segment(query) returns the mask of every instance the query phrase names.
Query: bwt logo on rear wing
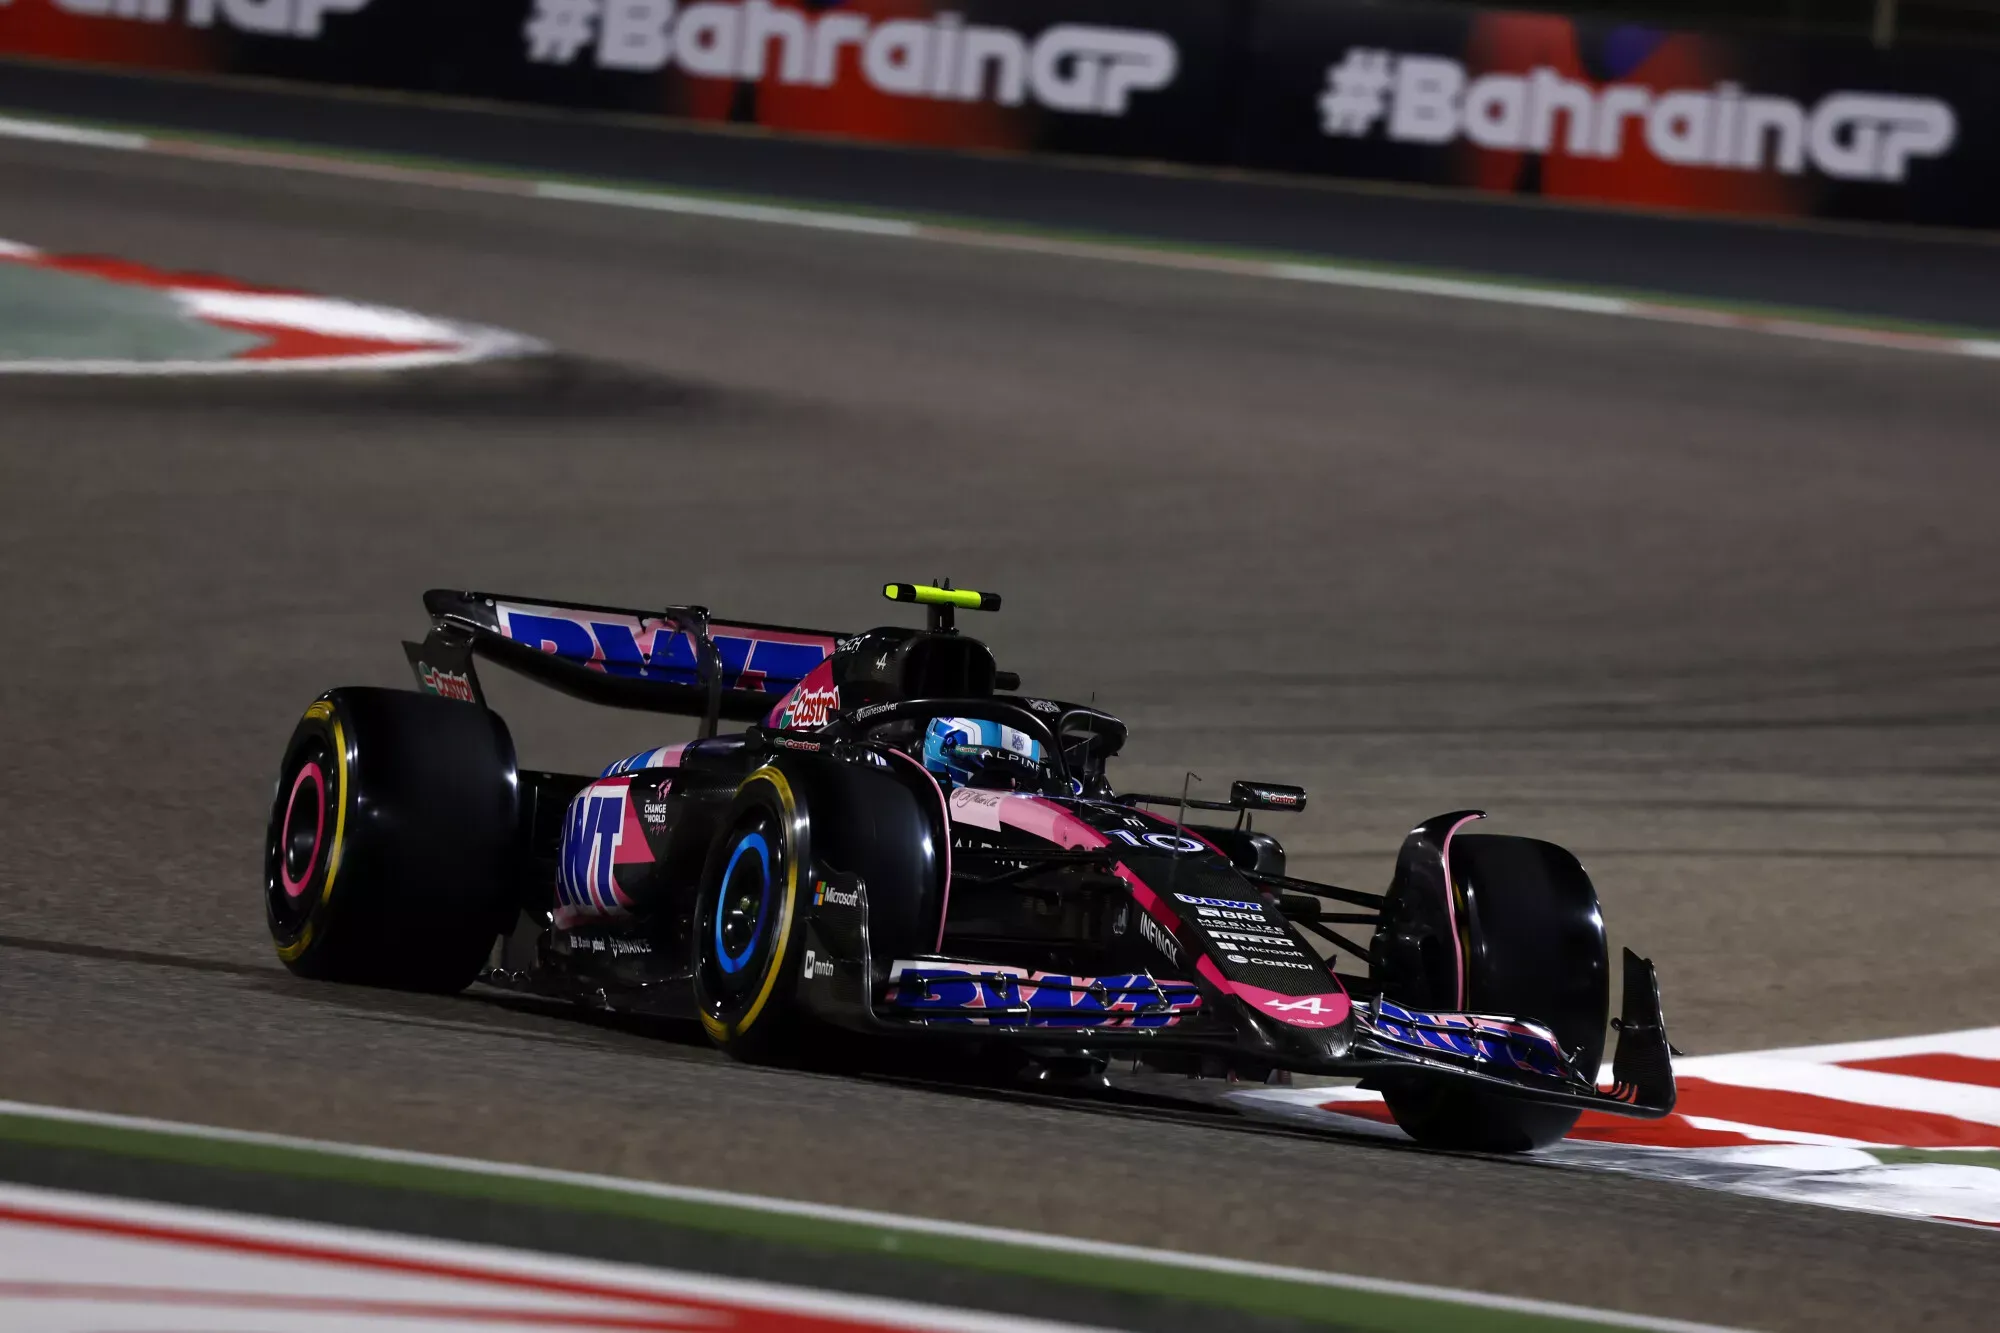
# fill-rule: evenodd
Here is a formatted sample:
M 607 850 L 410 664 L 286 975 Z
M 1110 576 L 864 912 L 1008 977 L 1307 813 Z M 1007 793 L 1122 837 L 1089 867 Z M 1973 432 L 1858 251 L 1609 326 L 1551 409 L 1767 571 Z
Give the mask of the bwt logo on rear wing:
M 639 615 L 502 603 L 495 608 L 502 632 L 511 640 L 610 674 L 690 685 L 700 684 L 698 654 L 692 636 L 661 619 Z M 709 628 L 720 657 L 725 688 L 774 694 L 786 693 L 834 651 L 835 637 L 719 623 Z
M 475 649 L 507 666 L 597 702 L 669 712 L 700 712 L 705 690 L 698 639 L 676 615 L 610 607 L 549 605 L 488 595 L 435 590 L 425 595 L 426 606 L 440 625 L 471 631 Z M 705 622 L 719 670 L 724 715 L 757 721 L 770 709 L 773 696 L 784 696 L 834 654 L 837 638 L 834 633 L 752 624 Z

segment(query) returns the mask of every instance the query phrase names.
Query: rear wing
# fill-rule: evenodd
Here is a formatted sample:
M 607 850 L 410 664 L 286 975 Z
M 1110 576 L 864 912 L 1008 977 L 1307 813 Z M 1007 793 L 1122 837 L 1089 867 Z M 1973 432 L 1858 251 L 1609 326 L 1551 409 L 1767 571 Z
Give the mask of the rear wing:
M 813 669 L 833 655 L 840 635 L 826 631 L 711 620 L 707 608 L 688 606 L 646 611 L 590 605 L 555 605 L 504 595 L 439 589 L 423 596 L 434 627 L 423 645 L 405 645 L 422 681 L 427 665 L 433 676 L 462 662 L 467 699 L 480 699 L 469 668 L 473 653 L 588 702 L 616 707 L 702 717 L 710 734 L 718 718 L 750 722 L 760 720 Z

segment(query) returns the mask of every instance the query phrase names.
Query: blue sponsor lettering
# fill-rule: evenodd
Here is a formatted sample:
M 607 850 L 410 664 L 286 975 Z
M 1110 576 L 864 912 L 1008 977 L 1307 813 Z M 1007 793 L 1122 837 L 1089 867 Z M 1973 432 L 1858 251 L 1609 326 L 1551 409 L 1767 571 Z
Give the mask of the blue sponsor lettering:
M 1374 1026 L 1381 1035 L 1399 1043 L 1553 1078 L 1566 1078 L 1569 1064 L 1559 1046 L 1550 1038 L 1517 1024 L 1501 1025 L 1466 1015 L 1412 1011 L 1383 999 Z
M 506 616 L 507 637 L 530 647 L 581 663 L 598 663 L 607 674 L 693 685 L 700 684 L 699 660 L 691 636 L 663 625 L 653 633 L 651 656 L 642 652 L 633 624 L 616 621 L 584 621 L 509 609 Z M 764 639 L 751 632 L 712 634 L 726 688 L 755 692 L 786 694 L 829 654 L 821 645 Z
M 607 674 L 643 678 L 654 675 L 639 650 L 631 627 L 615 623 L 592 621 L 589 627 L 601 649 L 603 665 Z M 658 640 L 656 635 L 656 656 Z
M 1175 893 L 1174 897 L 1182 902 L 1213 907 L 1262 913 L 1262 904 L 1256 902 L 1232 900 Z
M 623 835 L 625 794 L 587 791 L 573 800 L 567 812 L 559 859 L 558 902 L 564 905 L 607 912 L 619 911 L 613 875 L 615 851 Z
M 973 973 L 959 968 L 926 968 L 898 970 L 889 999 L 896 1007 L 916 1012 L 941 1011 L 933 1021 L 1003 1026 L 1058 1028 L 1124 1027 L 1153 1028 L 1169 1026 L 1202 1002 L 1193 983 L 1132 974 L 1098 978 L 1063 974 L 1016 975 L 1010 972 Z M 997 1010 L 988 1016 L 976 1010 Z M 1025 1014 L 1004 1011 L 1026 1009 Z
M 509 615 L 507 628 L 509 637 L 532 648 L 583 661 L 592 660 L 596 654 L 595 645 L 588 630 L 584 626 L 566 618 L 551 617 L 514 612 Z

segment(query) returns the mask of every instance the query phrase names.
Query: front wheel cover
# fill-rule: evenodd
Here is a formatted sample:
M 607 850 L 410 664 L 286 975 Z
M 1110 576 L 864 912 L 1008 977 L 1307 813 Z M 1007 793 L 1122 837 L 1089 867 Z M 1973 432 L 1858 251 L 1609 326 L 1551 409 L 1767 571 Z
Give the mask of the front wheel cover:
M 693 922 L 693 972 L 697 1009 L 706 1034 L 723 1050 L 745 1059 L 771 1059 L 787 1047 L 797 1025 L 796 984 L 804 932 L 799 892 L 809 864 L 806 817 L 789 781 L 778 768 L 766 766 L 743 781 L 721 835 L 711 849 Z

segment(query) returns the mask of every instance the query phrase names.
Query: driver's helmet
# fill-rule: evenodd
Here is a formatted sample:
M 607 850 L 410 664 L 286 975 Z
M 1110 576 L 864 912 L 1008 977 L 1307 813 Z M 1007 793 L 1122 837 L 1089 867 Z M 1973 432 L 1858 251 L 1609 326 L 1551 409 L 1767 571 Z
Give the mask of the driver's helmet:
M 924 765 L 947 791 L 957 786 L 1013 788 L 1025 770 L 1041 766 L 1044 747 L 1022 731 L 993 721 L 958 717 L 936 717 L 929 722 L 921 751 Z

